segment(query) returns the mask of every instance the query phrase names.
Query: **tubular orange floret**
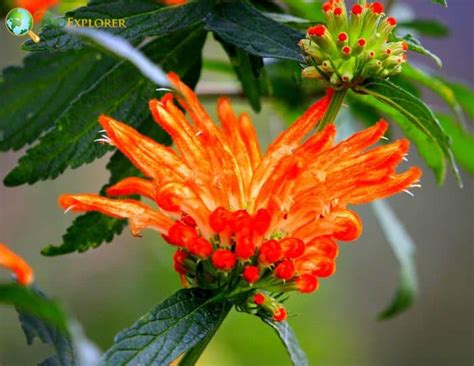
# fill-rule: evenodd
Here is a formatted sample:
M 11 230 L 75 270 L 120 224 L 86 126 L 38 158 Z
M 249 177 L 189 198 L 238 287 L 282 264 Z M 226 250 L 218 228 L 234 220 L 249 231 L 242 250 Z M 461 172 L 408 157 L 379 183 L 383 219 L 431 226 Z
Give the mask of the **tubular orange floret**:
M 257 305 L 259 306 L 264 304 L 265 302 L 265 296 L 261 293 L 257 292 L 254 296 L 253 298 L 253 302 Z
M 286 308 L 280 307 L 276 309 L 273 314 L 273 320 L 277 321 L 278 322 L 283 322 L 287 317 L 287 313 L 285 309 Z
M 235 249 L 235 253 L 239 259 L 245 261 L 250 259 L 255 253 L 256 246 L 250 235 L 246 234 L 242 235 L 237 235 Z
M 212 263 L 215 268 L 221 271 L 223 271 L 227 272 L 232 270 L 235 266 L 237 262 L 237 260 L 236 256 L 232 251 L 225 249 L 218 249 L 213 253 L 212 258 Z
M 28 264 L 28 263 L 2 243 L 0 243 L 0 267 L 3 267 L 11 271 L 15 274 L 17 282 L 22 285 L 30 285 L 34 280 L 34 274 L 32 268 Z
M 352 241 L 357 239 L 361 235 L 362 231 L 362 223 L 359 217 L 354 211 L 337 209 L 331 213 L 332 218 L 338 227 L 339 229 L 334 232 L 333 235 L 337 240 L 346 241 Z
M 338 245 L 334 240 L 329 237 L 318 237 L 307 243 L 305 250 L 305 254 L 317 254 L 326 257 L 330 259 L 336 259 L 338 252 Z
M 279 244 L 276 240 L 268 240 L 261 245 L 259 251 L 259 255 L 258 260 L 260 264 L 265 265 L 270 265 L 278 261 L 282 258 L 283 254 L 281 248 Z
M 258 267 L 259 266 L 248 265 L 250 266 L 245 266 L 242 273 L 244 280 L 250 284 L 257 282 L 260 277 L 260 271 Z
M 294 263 L 288 260 L 285 260 L 278 264 L 275 269 L 274 273 L 277 278 L 283 280 L 289 280 L 294 277 L 295 272 L 295 268 Z
M 267 209 L 262 208 L 257 211 L 252 220 L 252 230 L 259 235 L 264 235 L 268 230 L 271 222 L 271 218 L 270 214 Z
M 295 283 L 297 288 L 299 292 L 304 293 L 311 293 L 318 289 L 318 280 L 315 276 L 307 274 L 304 274 L 296 278 Z
M 194 237 L 188 241 L 186 245 L 186 247 L 190 253 L 202 259 L 206 259 L 210 257 L 213 251 L 213 248 L 211 243 L 207 240 L 202 237 Z
M 188 272 L 184 265 L 186 258 L 187 260 L 188 255 L 187 253 L 181 250 L 177 250 L 173 256 L 174 268 L 177 273 L 184 275 Z
M 288 259 L 292 259 L 300 257 L 304 252 L 305 248 L 303 241 L 297 238 L 290 237 L 284 239 L 279 242 L 280 248 L 282 249 L 284 257 Z
M 197 234 L 195 229 L 181 222 L 175 222 L 170 228 L 166 237 L 170 240 L 168 242 L 173 245 L 184 247 L 193 239 L 197 237 Z
M 218 207 L 210 214 L 209 218 L 209 222 L 210 226 L 214 231 L 214 232 L 219 233 L 226 229 L 228 227 L 231 213 L 226 209 L 222 207 Z

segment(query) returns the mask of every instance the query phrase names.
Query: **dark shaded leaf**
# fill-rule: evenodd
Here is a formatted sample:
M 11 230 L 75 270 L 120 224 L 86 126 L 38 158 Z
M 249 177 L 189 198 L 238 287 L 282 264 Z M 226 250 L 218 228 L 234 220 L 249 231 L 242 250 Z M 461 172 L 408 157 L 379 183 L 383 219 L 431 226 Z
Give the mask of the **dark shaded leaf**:
M 432 0 L 433 3 L 436 3 L 441 5 L 445 7 L 449 6 L 447 4 L 447 0 Z
M 80 51 L 58 54 L 35 54 L 27 56 L 22 67 L 9 67 L 4 70 L 0 83 L 0 99 L 5 106 L 0 111 L 0 150 L 18 149 L 38 138 L 41 133 L 50 129 L 72 101 L 76 100 L 81 93 L 91 87 L 116 61 L 104 56 L 92 49 L 85 49 Z
M 167 299 L 129 328 L 119 333 L 116 338 L 114 346 L 108 350 L 104 357 L 104 365 L 168 365 L 180 355 L 193 347 L 208 336 L 213 333 L 222 320 L 222 313 L 227 313 L 229 305 L 224 302 L 214 302 L 209 293 L 199 289 L 185 289 L 179 291 Z
M 300 347 L 296 338 L 288 322 L 286 321 L 280 322 L 276 322 L 272 320 L 265 318 L 261 318 L 263 321 L 274 329 L 285 347 L 289 355 L 294 366 L 308 366 L 308 361 L 304 352 Z
M 106 114 L 135 126 L 139 126 L 148 115 L 148 100 L 154 95 L 156 86 L 145 78 L 129 63 L 121 62 L 104 74 L 92 87 L 82 94 L 62 115 L 54 129 L 40 139 L 40 143 L 27 151 L 26 155 L 21 158 L 17 167 L 6 176 L 4 183 L 8 186 L 15 186 L 27 183 L 31 184 L 37 181 L 56 177 L 69 167 L 76 168 L 104 155 L 111 147 L 92 142 L 98 137 L 99 125 L 96 120 L 100 114 Z M 166 70 L 173 70 L 182 76 L 191 71 L 196 75 L 196 66 L 201 64 L 200 56 L 206 33 L 202 28 L 193 28 L 154 40 L 143 49 L 143 53 Z
M 461 126 L 448 116 L 440 114 L 436 114 L 446 132 L 450 137 L 452 141 L 452 150 L 457 160 L 466 171 L 474 175 L 474 135 Z
M 462 185 L 460 177 L 450 146 L 450 142 L 449 138 L 443 130 L 439 122 L 431 110 L 422 101 L 403 89 L 387 80 L 377 79 L 370 82 L 364 86 L 357 88 L 361 91 L 373 96 L 377 99 L 395 109 L 403 115 L 415 126 L 423 132 L 430 138 L 438 144 L 451 165 L 452 170 L 460 185 Z M 443 180 L 437 180 L 440 182 Z
M 374 212 L 387 241 L 391 247 L 400 264 L 400 282 L 399 287 L 390 305 L 378 315 L 380 320 L 388 319 L 399 314 L 409 308 L 412 303 L 417 291 L 417 280 L 414 259 L 415 245 L 413 241 L 398 218 L 387 203 L 383 201 L 377 201 L 371 204 Z
M 251 54 L 263 57 L 268 57 L 294 60 L 300 62 L 304 62 L 302 54 L 298 45 L 299 40 L 304 38 L 304 34 L 277 22 L 267 17 L 245 1 L 237 2 L 221 2 L 205 19 L 207 29 L 213 31 L 221 38 L 227 42 L 243 49 Z
M 422 35 L 426 36 L 437 37 L 447 37 L 450 33 L 449 28 L 445 25 L 436 20 L 418 19 L 411 21 L 399 22 L 398 25 L 400 27 L 407 28 L 415 31 Z
M 80 8 L 67 14 L 68 18 L 91 20 L 98 19 L 124 19 L 127 27 L 107 28 L 107 32 L 123 37 L 135 45 L 147 36 L 161 36 L 186 29 L 193 25 L 200 23 L 203 17 L 208 13 L 209 9 L 206 1 L 202 2 L 191 2 L 182 6 L 170 7 L 163 7 L 154 3 L 142 2 L 126 3 L 116 2 L 93 5 Z M 46 27 L 40 34 L 41 40 L 38 44 L 28 40 L 24 45 L 23 49 L 34 52 L 45 51 L 52 52 L 83 48 L 86 44 L 76 37 L 68 33 L 61 27 Z

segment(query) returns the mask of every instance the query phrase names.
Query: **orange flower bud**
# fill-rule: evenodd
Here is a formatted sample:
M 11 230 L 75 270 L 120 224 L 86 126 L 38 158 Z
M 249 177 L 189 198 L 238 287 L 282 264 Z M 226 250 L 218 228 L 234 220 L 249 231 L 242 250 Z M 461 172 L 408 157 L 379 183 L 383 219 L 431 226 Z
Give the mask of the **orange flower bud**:
M 243 271 L 243 276 L 244 280 L 251 284 L 255 283 L 259 279 L 260 275 L 260 272 L 258 267 L 256 266 L 246 266 Z
M 200 258 L 205 259 L 211 256 L 213 249 L 212 244 L 208 241 L 205 239 L 201 237 L 195 237 L 190 240 L 189 241 L 186 246 L 190 253 Z
M 213 253 L 212 258 L 212 263 L 216 269 L 223 271 L 228 271 L 232 270 L 235 266 L 237 261 L 236 255 L 232 252 L 228 250 L 224 249 L 218 249 Z

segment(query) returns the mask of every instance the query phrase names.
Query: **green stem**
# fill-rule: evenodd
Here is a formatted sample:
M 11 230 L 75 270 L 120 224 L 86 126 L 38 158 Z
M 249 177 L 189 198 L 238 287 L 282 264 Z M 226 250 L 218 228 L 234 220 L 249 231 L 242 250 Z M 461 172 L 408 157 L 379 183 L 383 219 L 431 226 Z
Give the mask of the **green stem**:
M 343 88 L 343 89 L 335 91 L 333 95 L 326 113 L 320 122 L 317 126 L 318 131 L 321 131 L 327 124 L 335 122 L 335 120 L 338 114 L 348 90 L 349 89 Z
M 185 354 L 179 363 L 179 366 L 194 366 L 206 348 L 224 320 L 232 308 L 233 305 L 229 302 L 226 301 L 222 303 L 224 308 L 220 318 L 216 326 L 207 336 L 188 351 Z

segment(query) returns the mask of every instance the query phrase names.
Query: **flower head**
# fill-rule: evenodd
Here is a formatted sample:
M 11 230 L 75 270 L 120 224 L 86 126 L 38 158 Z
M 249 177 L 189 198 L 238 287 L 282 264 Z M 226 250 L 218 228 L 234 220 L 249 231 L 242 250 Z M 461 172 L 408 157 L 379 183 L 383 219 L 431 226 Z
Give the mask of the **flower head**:
M 32 268 L 20 257 L 11 250 L 4 244 L 0 243 L 0 267 L 4 267 L 14 273 L 19 284 L 24 285 L 30 285 L 34 280 L 34 276 Z
M 145 228 L 151 228 L 161 233 L 168 243 L 178 248 L 173 262 L 185 285 L 217 290 L 230 288 L 229 297 L 237 295 L 243 310 L 283 321 L 287 315 L 281 304 L 269 294 L 296 290 L 302 293 L 316 291 L 319 279 L 334 274 L 339 241 L 353 241 L 361 235 L 362 224 L 357 214 L 346 206 L 369 202 L 404 190 L 418 180 L 421 174 L 419 168 L 411 168 L 400 174 L 395 170 L 408 151 L 408 141 L 400 140 L 390 144 L 372 147 L 384 134 L 388 125 L 384 120 L 338 144 L 334 142 L 336 130 L 334 125 L 328 125 L 323 131 L 307 136 L 325 113 L 332 96 L 331 92 L 313 105 L 287 130 L 280 134 L 268 148 L 266 154 L 262 154 L 255 131 L 247 114 L 235 115 L 228 98 L 220 98 L 216 109 L 222 126 L 215 124 L 192 91 L 172 72 L 169 77 L 178 91 L 176 98 L 189 116 L 190 121 L 175 104 L 171 93 L 149 103 L 153 117 L 173 138 L 176 149 L 166 147 L 139 133 L 131 127 L 108 116 L 101 116 L 98 120 L 107 133 L 107 141 L 116 146 L 147 178 L 126 178 L 107 190 L 109 197 L 137 194 L 153 199 L 157 207 L 126 198 L 115 199 L 91 194 L 63 195 L 58 200 L 62 208 L 76 211 L 98 211 L 113 217 L 128 219 L 134 236 Z
M 385 18 L 384 7 L 379 1 L 364 5 L 354 4 L 351 10 L 346 9 L 344 0 L 331 0 L 323 4 L 323 11 L 327 24 L 320 24 L 310 27 L 307 31 L 307 38 L 300 41 L 300 46 L 305 53 L 309 66 L 303 70 L 303 76 L 310 78 L 317 78 L 325 81 L 333 87 L 348 86 L 353 86 L 361 83 L 368 78 L 375 77 L 385 78 L 400 73 L 406 60 L 407 45 L 403 42 L 390 42 L 389 37 L 398 22 L 392 17 Z

